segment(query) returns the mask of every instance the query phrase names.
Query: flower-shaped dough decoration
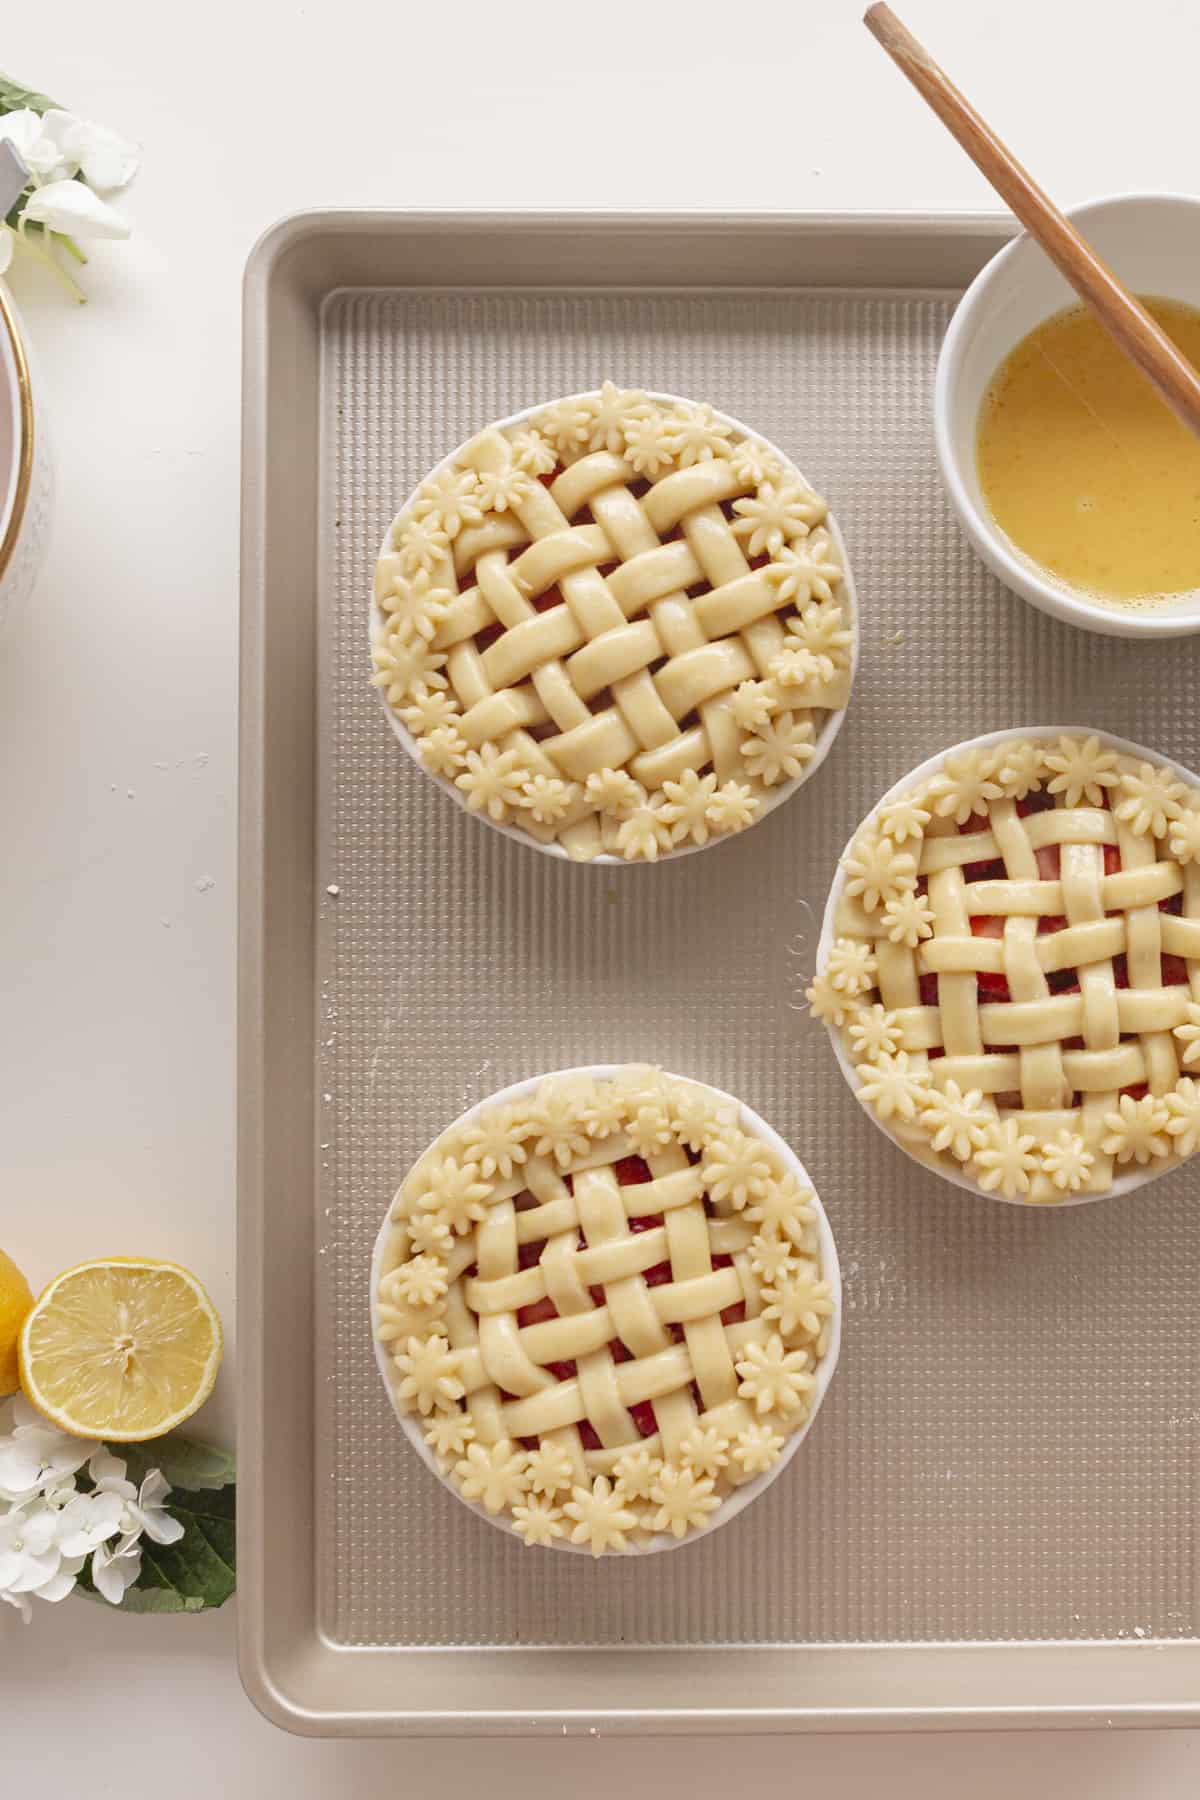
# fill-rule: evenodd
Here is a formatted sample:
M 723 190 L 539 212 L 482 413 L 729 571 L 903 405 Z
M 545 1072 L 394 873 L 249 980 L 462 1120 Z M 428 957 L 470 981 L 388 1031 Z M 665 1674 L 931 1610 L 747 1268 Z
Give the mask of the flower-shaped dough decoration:
M 447 1131 L 416 1164 L 394 1200 L 381 1245 L 373 1319 L 394 1404 L 417 1424 L 431 1460 L 460 1494 L 532 1546 L 580 1546 L 602 1556 L 705 1529 L 743 1484 L 770 1470 L 812 1415 L 836 1323 L 836 1288 L 825 1261 L 816 1196 L 736 1103 L 701 1086 L 632 1064 L 602 1078 L 578 1071 L 548 1078 L 518 1098 L 503 1097 Z M 562 1313 L 552 1297 L 571 1293 L 583 1300 Z M 588 1357 L 587 1386 L 574 1374 Z
M 409 734 L 422 767 L 482 818 L 584 861 L 602 855 L 650 863 L 743 831 L 811 769 L 847 702 L 856 639 L 841 551 L 822 499 L 778 455 L 705 405 L 667 400 L 605 382 L 599 391 L 565 398 L 508 426 L 487 428 L 426 479 L 394 522 L 376 568 L 373 623 L 374 684 Z
M 1014 736 L 951 751 L 928 773 L 885 799 L 852 839 L 830 904 L 818 969 L 806 993 L 812 1013 L 841 1037 L 859 1096 L 906 1150 L 984 1192 L 1033 1205 L 1098 1196 L 1122 1178 L 1157 1172 L 1200 1149 L 1189 1084 L 1200 1060 L 1200 786 L 1148 755 L 1083 732 Z

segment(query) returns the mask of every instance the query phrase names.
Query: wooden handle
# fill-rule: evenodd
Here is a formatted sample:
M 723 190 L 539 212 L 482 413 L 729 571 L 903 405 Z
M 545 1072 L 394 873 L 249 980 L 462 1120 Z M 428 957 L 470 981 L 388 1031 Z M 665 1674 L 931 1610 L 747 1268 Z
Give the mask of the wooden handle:
M 864 23 L 1073 288 L 1128 358 L 1135 363 L 1180 420 L 1200 437 L 1200 376 L 1158 324 L 1091 248 L 886 4 L 880 0 L 865 12 Z

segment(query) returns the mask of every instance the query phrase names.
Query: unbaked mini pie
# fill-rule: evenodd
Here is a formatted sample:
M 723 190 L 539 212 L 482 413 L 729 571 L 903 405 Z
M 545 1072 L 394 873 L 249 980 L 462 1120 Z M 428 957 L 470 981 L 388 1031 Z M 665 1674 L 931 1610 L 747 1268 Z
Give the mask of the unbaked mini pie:
M 865 821 L 844 853 L 829 901 L 809 1002 L 831 1031 L 844 1072 L 877 1121 L 911 1153 L 960 1184 L 1009 1201 L 1058 1204 L 1126 1190 L 1188 1159 L 1200 1146 L 1200 786 L 1195 777 L 1146 750 L 1084 727 L 995 734 L 948 750 L 893 790 Z
M 797 789 L 826 756 L 849 696 L 858 640 L 853 591 L 840 534 L 819 496 L 779 450 L 708 405 L 606 384 L 599 391 L 575 395 L 488 427 L 434 469 L 393 521 L 378 561 L 370 619 L 375 682 L 404 747 L 461 805 L 544 849 L 579 860 L 661 860 L 743 830 Z
M 508 1088 L 449 1127 L 408 1173 L 379 1234 L 372 1271 L 372 1320 L 379 1365 L 400 1420 L 425 1460 L 472 1508 L 527 1543 L 601 1554 L 669 1548 L 729 1520 L 773 1478 L 809 1428 L 833 1371 L 838 1346 L 840 1283 L 832 1235 L 805 1171 L 792 1152 L 753 1112 L 718 1091 L 645 1066 L 565 1071 Z

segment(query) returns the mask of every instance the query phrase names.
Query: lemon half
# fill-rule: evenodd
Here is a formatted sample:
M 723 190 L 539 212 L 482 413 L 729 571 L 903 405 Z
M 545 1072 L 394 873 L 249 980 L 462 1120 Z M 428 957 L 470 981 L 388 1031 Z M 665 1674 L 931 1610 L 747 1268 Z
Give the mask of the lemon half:
M 0 1251 L 0 1398 L 16 1391 L 19 1384 L 17 1345 L 21 1326 L 33 1304 L 33 1295 L 23 1274 L 4 1251 Z
M 219 1318 L 202 1284 L 182 1266 L 147 1259 L 107 1258 L 70 1268 L 47 1285 L 23 1323 L 18 1344 L 21 1385 L 32 1404 L 64 1432 L 116 1442 L 137 1441 L 162 1435 L 188 1419 L 211 1393 L 222 1355 L 223 1339 Z

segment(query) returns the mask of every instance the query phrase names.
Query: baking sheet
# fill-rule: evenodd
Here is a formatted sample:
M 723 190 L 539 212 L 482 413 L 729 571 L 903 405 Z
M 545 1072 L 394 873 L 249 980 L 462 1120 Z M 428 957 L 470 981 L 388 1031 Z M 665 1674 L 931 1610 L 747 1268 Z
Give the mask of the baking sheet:
M 266 1548 L 268 1509 L 245 1523 L 250 1553 L 263 1559 L 242 1663 L 270 1711 L 303 1726 L 309 1710 L 279 1695 L 280 1668 L 304 1646 L 323 1729 L 529 1727 L 528 1703 L 484 1720 L 516 1659 L 532 1668 L 541 1727 L 576 1711 L 637 1727 L 721 1693 L 737 1724 L 779 1683 L 772 1723 L 839 1723 L 861 1710 L 919 1720 L 923 1645 L 968 1644 L 976 1683 L 929 1705 L 960 1722 L 997 1706 L 995 1645 L 1029 1653 L 1004 1695 L 1015 1707 L 1047 1645 L 1060 1682 L 1039 1675 L 1023 1704 L 1075 1712 L 1091 1698 L 1153 1723 L 1197 1693 L 1196 1482 L 1200 1400 L 1194 1321 L 1200 1262 L 1195 1176 L 1181 1170 L 1142 1194 L 1060 1214 L 1003 1207 L 966 1196 L 914 1166 L 864 1120 L 801 996 L 837 851 L 875 797 L 942 743 L 1053 714 L 1106 728 L 1200 766 L 1194 655 L 1186 645 L 1136 646 L 1071 631 L 1012 598 L 978 565 L 957 528 L 935 472 L 930 415 L 933 367 L 951 296 L 871 288 L 872 248 L 893 282 L 897 231 L 831 226 L 820 279 L 855 281 L 857 293 L 797 291 L 780 228 L 759 223 L 757 261 L 712 236 L 710 264 L 732 282 L 767 267 L 773 284 L 761 291 L 697 291 L 705 221 L 662 234 L 657 279 L 643 234 L 628 254 L 639 283 L 597 293 L 498 284 L 493 291 L 411 289 L 420 266 L 380 286 L 341 285 L 329 250 L 306 294 L 269 271 L 310 331 L 286 396 L 249 417 L 251 454 L 280 453 L 248 543 L 248 579 L 262 606 L 249 648 L 250 795 L 268 793 L 247 944 L 255 1063 L 273 1004 L 285 1035 L 250 1122 L 243 1268 L 264 1308 L 247 1381 L 252 1412 L 269 1429 L 270 1360 L 296 1333 L 310 1369 L 288 1375 L 292 1479 L 315 1477 L 310 1511 L 285 1528 L 317 1573 L 290 1634 L 266 1610 L 284 1597 Z M 582 1061 L 652 1060 L 736 1092 L 794 1145 L 816 1181 L 838 1240 L 846 1288 L 844 1356 L 814 1434 L 778 1483 L 724 1533 L 648 1565 L 537 1555 L 485 1527 L 432 1480 L 396 1429 L 371 1358 L 365 1276 L 381 1213 L 414 1154 L 466 1106 L 521 1076 Z M 605 378 L 708 398 L 778 442 L 828 497 L 845 534 L 859 589 L 863 656 L 848 716 L 828 762 L 810 784 L 745 838 L 663 868 L 580 868 L 541 857 L 466 818 L 399 753 L 367 682 L 366 603 L 374 551 L 395 508 L 429 465 L 491 418 Z M 318 623 L 309 588 L 281 595 L 306 513 L 304 447 L 316 458 Z M 476 1651 L 435 1707 L 413 1703 L 421 1651 Z M 398 1685 L 392 1708 L 317 1667 L 344 1647 Z M 283 1283 L 316 1274 L 307 1342 Z M 271 1150 L 283 1130 L 311 1133 L 305 1171 Z M 684 1701 L 650 1671 L 685 1649 Z M 308 397 L 290 443 L 279 421 Z M 959 237 L 968 272 L 979 225 Z M 297 1047 L 305 997 L 316 1019 Z M 922 279 L 916 224 L 909 280 Z M 308 1237 L 283 1210 L 308 1213 Z

